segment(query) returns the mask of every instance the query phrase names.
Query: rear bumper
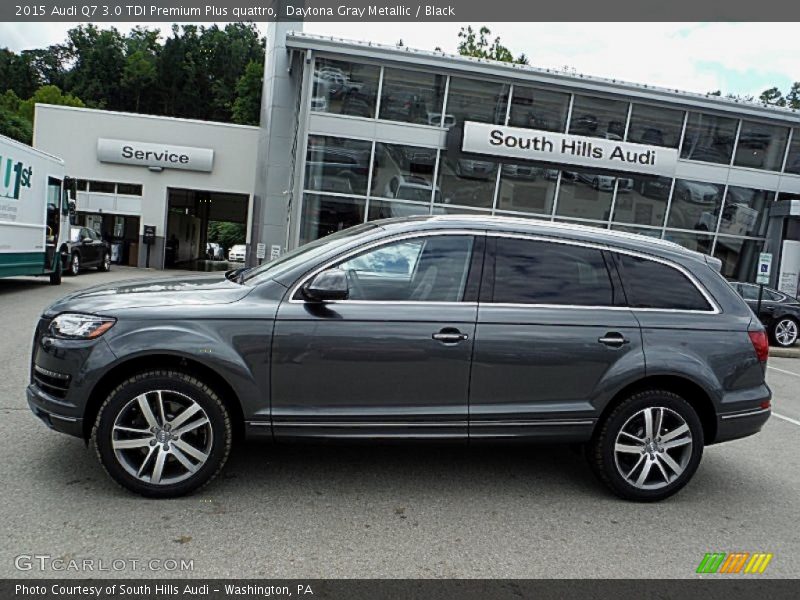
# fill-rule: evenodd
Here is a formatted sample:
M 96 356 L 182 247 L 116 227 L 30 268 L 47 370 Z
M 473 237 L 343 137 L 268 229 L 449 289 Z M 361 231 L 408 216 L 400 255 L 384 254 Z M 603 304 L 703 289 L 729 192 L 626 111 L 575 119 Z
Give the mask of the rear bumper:
M 714 443 L 722 442 L 741 438 L 749 436 L 759 432 L 771 415 L 771 408 L 758 408 L 719 415 L 717 433 Z
M 33 413 L 47 426 L 56 431 L 83 438 L 84 437 L 83 424 L 83 419 L 78 418 L 71 416 L 60 414 L 57 409 L 59 401 L 49 396 L 37 387 L 33 385 L 29 385 L 26 392 L 27 396 L 28 404 Z

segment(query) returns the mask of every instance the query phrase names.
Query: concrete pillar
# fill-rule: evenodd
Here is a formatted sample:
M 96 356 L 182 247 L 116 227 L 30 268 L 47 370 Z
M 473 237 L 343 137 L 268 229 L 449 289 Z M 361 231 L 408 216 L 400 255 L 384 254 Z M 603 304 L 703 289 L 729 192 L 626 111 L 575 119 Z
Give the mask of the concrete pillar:
M 256 204 L 253 211 L 254 223 L 247 259 L 248 267 L 257 264 L 256 247 L 259 242 L 266 245 L 266 258 L 269 259 L 271 246 L 279 246 L 282 254 L 286 250 L 289 215 L 289 201 L 292 194 L 294 162 L 292 155 L 298 121 L 298 102 L 302 81 L 301 72 L 290 72 L 290 55 L 286 47 L 286 32 L 302 30 L 302 22 L 268 22 L 266 34 L 266 51 L 260 121 L 261 132 L 259 138 L 253 202 Z M 294 202 L 300 202 L 301 198 L 295 198 Z

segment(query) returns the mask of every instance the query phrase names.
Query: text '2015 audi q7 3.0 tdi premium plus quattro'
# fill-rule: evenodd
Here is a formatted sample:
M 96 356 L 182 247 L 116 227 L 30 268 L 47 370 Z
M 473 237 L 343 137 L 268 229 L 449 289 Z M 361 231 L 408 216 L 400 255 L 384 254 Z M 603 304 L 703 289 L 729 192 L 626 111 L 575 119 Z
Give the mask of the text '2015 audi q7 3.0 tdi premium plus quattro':
M 672 244 L 628 234 L 532 220 L 455 216 L 429 216 L 371 222 L 314 241 L 262 266 L 228 276 L 124 282 L 73 293 L 48 308 L 36 328 L 28 400 L 33 411 L 51 428 L 90 440 L 107 472 L 120 484 L 145 496 L 166 497 L 188 493 L 208 482 L 223 468 L 235 435 L 280 440 L 317 439 L 565 442 L 584 445 L 593 472 L 614 492 L 625 499 L 660 500 L 680 490 L 696 472 L 705 445 L 755 434 L 769 417 L 771 393 L 765 382 L 768 343 L 763 326 L 719 272 L 717 260 Z

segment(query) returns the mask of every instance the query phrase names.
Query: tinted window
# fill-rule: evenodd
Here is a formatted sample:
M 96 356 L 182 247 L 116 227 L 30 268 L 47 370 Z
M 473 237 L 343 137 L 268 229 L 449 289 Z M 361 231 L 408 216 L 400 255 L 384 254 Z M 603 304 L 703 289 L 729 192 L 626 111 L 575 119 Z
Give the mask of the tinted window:
M 800 174 L 800 128 L 794 128 L 792 134 L 792 138 L 786 162 L 785 171 L 786 173 Z
M 618 254 L 623 282 L 629 305 L 636 308 L 678 309 L 685 310 L 710 310 L 708 303 L 693 283 L 680 271 L 665 264 L 634 256 L 623 254 Z
M 633 104 L 628 134 L 628 141 L 650 145 L 677 148 L 679 144 L 681 132 L 683 127 L 684 115 L 683 111 L 647 105 Z
M 593 137 L 598 137 L 616 140 L 622 140 L 625 133 L 625 125 L 628 114 L 628 103 L 624 101 L 593 97 L 576 95 L 573 104 L 569 133 Z
M 509 121 L 509 125 L 557 132 L 564 132 L 569 103 L 570 94 L 514 85 Z
M 790 130 L 786 127 L 750 121 L 743 121 L 739 135 L 734 162 L 735 166 L 749 167 L 777 171 L 781 169 Z
M 681 152 L 681 158 L 715 163 L 728 164 L 731 158 L 737 127 L 737 119 L 728 117 L 723 117 L 701 113 L 690 113 L 688 120 Z
M 376 66 L 326 59 L 317 59 L 313 76 L 313 90 L 310 110 L 372 118 L 375 110 L 380 69 Z
M 347 271 L 350 292 L 349 300 L 394 301 L 445 301 L 454 302 L 462 299 L 467 280 L 473 240 L 472 236 L 436 236 L 403 240 L 375 248 L 348 260 L 335 267 Z
M 384 70 L 379 118 L 395 121 L 418 123 L 435 126 L 441 126 L 444 94 L 445 76 L 436 74 L 390 68 Z
M 473 121 L 500 124 L 505 122 L 508 93 L 508 86 L 501 84 L 473 79 L 465 79 L 454 77 L 450 81 L 447 100 L 446 117 L 445 127 L 450 123 L 462 123 L 466 121 Z M 436 121 L 429 124 L 437 125 Z
M 505 303 L 610 306 L 614 304 L 613 290 L 608 271 L 600 250 L 565 244 L 501 238 L 497 240 L 493 302 Z
M 308 139 L 305 189 L 362 195 L 366 194 L 371 150 L 371 142 L 336 137 L 311 135 Z

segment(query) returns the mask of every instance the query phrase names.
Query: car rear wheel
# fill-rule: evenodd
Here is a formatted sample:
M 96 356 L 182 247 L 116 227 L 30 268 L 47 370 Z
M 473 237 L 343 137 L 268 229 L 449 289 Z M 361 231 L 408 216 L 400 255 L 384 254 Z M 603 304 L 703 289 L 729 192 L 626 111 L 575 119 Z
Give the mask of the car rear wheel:
M 223 467 L 231 450 L 232 432 L 229 413 L 217 394 L 200 380 L 182 372 L 158 370 L 141 373 L 126 380 L 113 390 L 99 411 L 92 433 L 92 439 L 101 463 L 112 478 L 124 487 L 143 496 L 158 498 L 175 497 L 191 493 L 211 481 Z
M 98 267 L 98 271 L 106 272 L 110 271 L 111 262 L 110 253 L 104 252 L 102 259 Z
M 775 321 L 771 329 L 773 342 L 779 346 L 784 347 L 791 347 L 798 341 L 798 322 L 790 317 L 784 317 Z
M 589 462 L 596 476 L 621 498 L 639 501 L 657 501 L 669 497 L 685 486 L 694 474 L 702 457 L 704 442 L 702 426 L 696 412 L 688 402 L 676 394 L 661 390 L 649 390 L 632 395 L 622 402 L 604 419 L 588 447 Z
M 72 276 L 77 276 L 80 272 L 81 266 L 81 262 L 80 255 L 76 252 L 71 255 L 69 265 L 68 273 Z

